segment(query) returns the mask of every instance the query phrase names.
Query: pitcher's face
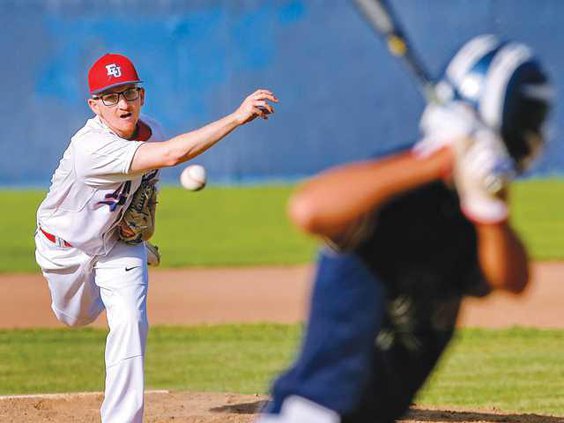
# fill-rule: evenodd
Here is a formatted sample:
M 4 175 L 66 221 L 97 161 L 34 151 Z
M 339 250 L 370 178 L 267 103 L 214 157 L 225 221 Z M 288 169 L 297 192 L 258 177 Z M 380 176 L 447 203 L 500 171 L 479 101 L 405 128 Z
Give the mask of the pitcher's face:
M 99 116 L 106 125 L 121 138 L 130 139 L 135 133 L 141 110 L 144 103 L 144 89 L 133 84 L 127 84 L 112 89 L 98 95 L 94 96 L 88 100 L 88 104 L 95 114 Z

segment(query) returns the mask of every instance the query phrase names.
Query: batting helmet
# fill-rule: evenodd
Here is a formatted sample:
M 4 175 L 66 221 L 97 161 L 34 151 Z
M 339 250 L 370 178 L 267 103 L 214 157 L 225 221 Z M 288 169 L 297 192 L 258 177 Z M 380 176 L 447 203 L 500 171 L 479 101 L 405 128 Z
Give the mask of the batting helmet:
M 503 42 L 493 35 L 481 35 L 469 41 L 460 49 L 449 63 L 442 79 L 437 87 L 439 95 L 443 100 L 457 100 L 466 102 L 474 108 L 484 123 L 499 133 L 504 141 L 509 153 L 515 161 L 520 172 L 525 170 L 536 155 L 544 142 L 543 124 L 552 105 L 553 89 L 541 65 L 527 46 L 514 42 Z

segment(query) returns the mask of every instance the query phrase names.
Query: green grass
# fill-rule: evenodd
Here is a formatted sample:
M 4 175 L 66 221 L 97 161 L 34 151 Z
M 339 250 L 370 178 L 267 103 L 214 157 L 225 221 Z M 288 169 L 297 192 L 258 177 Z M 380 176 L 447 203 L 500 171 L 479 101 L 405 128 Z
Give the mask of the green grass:
M 289 186 L 261 186 L 257 187 L 210 187 L 200 192 L 194 193 L 172 187 L 164 187 L 159 197 L 156 232 L 153 240 L 160 248 L 163 254 L 163 267 L 288 264 L 307 263 L 315 252 L 315 241 L 297 232 L 289 223 L 285 214 L 286 201 L 293 188 Z M 0 231 L 9 242 L 0 245 L 0 273 L 39 271 L 34 259 L 33 237 L 36 221 L 36 210 L 45 193 L 37 190 L 21 191 L 0 191 L 0 203 L 11 205 L 3 213 L 3 218 L 0 224 Z
M 438 370 L 417 400 L 417 404 L 487 409 L 494 407 L 505 412 L 533 413 L 564 416 L 564 364 L 561 357 L 564 346 L 564 330 L 515 329 L 497 330 L 463 329 L 455 340 L 442 361 Z M 259 325 L 232 325 L 201 327 L 157 327 L 151 329 L 146 362 L 147 384 L 149 389 L 165 389 L 220 392 L 266 393 L 271 379 L 290 362 L 300 338 L 301 326 L 263 324 Z M 13 394 L 78 391 L 101 391 L 103 387 L 103 345 L 106 331 L 98 329 L 68 330 L 43 330 L 0 330 L 0 394 Z
M 34 261 L 34 243 L 33 238 L 36 225 L 36 212 L 37 208 L 44 196 L 44 192 L 40 191 L 29 191 L 0 191 L 0 202 L 3 206 L 2 217 L 0 220 L 0 232 L 5 238 L 5 242 L 0 243 L 0 273 L 5 272 L 22 272 L 37 271 L 38 268 Z
M 489 408 L 493 407 L 506 411 L 551 414 L 564 416 L 564 363 L 563 359 L 564 331 L 513 328 L 505 330 L 467 329 L 461 331 L 441 362 L 439 368 L 421 394 L 418 402 L 429 405 L 443 406 L 447 404 L 470 408 Z
M 564 258 L 564 180 L 546 179 L 548 180 L 532 180 L 515 183 L 512 190 L 512 200 L 514 204 L 513 213 L 513 223 L 527 244 L 533 257 L 538 260 L 560 260 Z
M 246 265 L 287 264 L 305 263 L 310 260 L 315 249 L 315 242 L 297 232 L 290 224 L 285 214 L 286 202 L 293 188 L 288 186 L 264 186 L 260 187 L 210 188 L 197 193 L 191 193 L 179 188 L 163 188 L 158 211 L 157 226 L 154 242 L 160 246 L 164 255 L 164 265 L 172 267 L 191 266 Z
M 209 187 L 198 193 L 187 192 L 179 188 L 165 187 L 160 196 L 156 234 L 153 241 L 161 247 L 164 267 L 238 265 L 296 264 L 310 262 L 316 247 L 315 241 L 297 232 L 289 223 L 285 214 L 286 203 L 293 186 L 226 187 Z M 513 221 L 527 243 L 534 258 L 542 260 L 564 258 L 564 179 L 520 181 L 514 184 L 513 194 L 514 206 Z M 33 235 L 35 227 L 35 211 L 45 192 L 29 191 L 0 191 L 0 202 L 11 206 L 4 209 L 0 229 L 6 242 L 0 244 L 0 272 L 30 272 L 38 270 L 33 257 Z
M 290 359 L 299 335 L 298 325 L 238 325 L 187 327 L 156 327 L 150 329 L 146 359 L 146 380 L 149 388 L 206 391 L 226 391 L 246 393 L 265 392 L 269 378 L 281 369 Z M 104 375 L 104 347 L 106 332 L 101 329 L 77 329 L 0 330 L 0 395 L 49 392 L 103 391 Z

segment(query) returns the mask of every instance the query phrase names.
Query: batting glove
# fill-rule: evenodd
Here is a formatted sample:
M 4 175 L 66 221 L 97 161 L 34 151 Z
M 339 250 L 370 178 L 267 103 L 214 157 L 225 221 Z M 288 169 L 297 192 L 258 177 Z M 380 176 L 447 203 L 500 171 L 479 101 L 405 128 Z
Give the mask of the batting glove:
M 421 127 L 424 137 L 414 148 L 414 153 L 424 158 L 440 148 L 448 146 L 452 148 L 455 156 L 453 175 L 454 184 L 458 192 L 462 211 L 470 220 L 480 223 L 492 224 L 501 222 L 507 219 L 509 213 L 507 204 L 504 197 L 506 189 L 515 175 L 515 164 L 507 151 L 502 139 L 493 131 L 480 122 L 471 108 L 459 101 L 442 106 L 429 104 L 422 116 Z
M 498 223 L 507 219 L 509 212 L 505 197 L 507 187 L 515 175 L 514 163 L 508 153 L 502 140 L 489 129 L 479 129 L 472 138 L 465 138 L 458 140 L 455 144 L 455 157 L 454 182 L 459 194 L 462 210 L 469 219 L 479 223 Z
M 423 158 L 431 155 L 442 148 L 447 147 L 452 147 L 455 140 L 463 138 L 471 137 L 476 129 L 478 122 L 474 110 L 460 102 L 452 102 L 445 106 L 432 103 L 425 108 L 420 120 L 420 131 L 423 137 L 413 148 L 413 152 L 418 156 Z

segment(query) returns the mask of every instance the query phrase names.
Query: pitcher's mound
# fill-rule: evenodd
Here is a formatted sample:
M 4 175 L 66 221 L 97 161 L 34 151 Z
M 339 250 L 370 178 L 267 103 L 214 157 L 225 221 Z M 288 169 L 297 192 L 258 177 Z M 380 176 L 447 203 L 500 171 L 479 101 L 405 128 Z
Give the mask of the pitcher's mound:
M 219 393 L 205 393 L 154 391 L 148 391 L 145 396 L 146 404 L 144 421 L 154 423 L 176 422 L 189 423 L 245 423 L 250 422 L 265 401 L 266 396 Z M 35 423 L 53 422 L 100 423 L 99 408 L 103 398 L 102 393 L 71 393 L 67 394 L 56 394 L 0 397 L 0 422 Z
M 146 395 L 145 423 L 249 423 L 254 421 L 258 412 L 268 398 L 263 395 L 248 395 L 224 393 L 209 393 L 149 391 Z M 74 393 L 72 394 L 56 394 L 0 397 L 0 421 L 17 423 L 24 422 L 29 423 L 62 422 L 99 423 L 99 408 L 103 397 L 101 393 Z M 400 422 L 407 423 L 425 422 L 442 423 L 456 422 L 461 423 L 482 422 L 486 423 L 501 422 L 524 423 L 562 423 L 562 418 L 529 414 L 502 414 L 495 411 L 477 411 L 426 409 L 415 408 Z

